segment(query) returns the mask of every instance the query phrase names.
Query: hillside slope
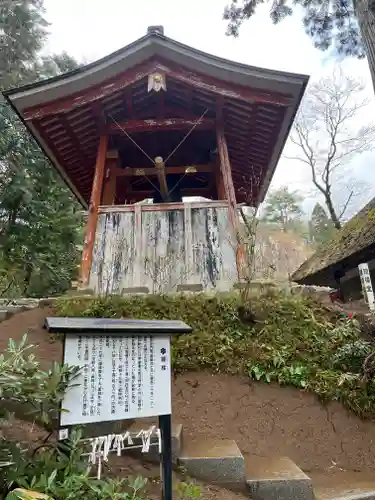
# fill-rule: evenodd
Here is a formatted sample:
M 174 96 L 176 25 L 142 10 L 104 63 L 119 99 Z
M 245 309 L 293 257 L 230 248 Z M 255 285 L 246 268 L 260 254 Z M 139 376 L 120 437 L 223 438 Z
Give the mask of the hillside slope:
M 165 317 L 168 304 L 171 313 L 173 303 L 177 314 L 177 304 L 182 316 L 192 313 L 183 312 L 184 306 L 188 312 L 195 303 L 197 316 L 195 323 L 195 334 L 191 336 L 188 344 L 184 343 L 184 355 L 181 345 L 175 345 L 175 367 L 181 371 L 184 367 L 185 373 L 176 373 L 173 379 L 173 421 L 183 424 L 186 438 L 220 438 L 235 439 L 245 455 L 274 456 L 287 455 L 306 471 L 359 470 L 364 471 L 373 468 L 375 461 L 375 453 L 372 443 L 375 439 L 375 427 L 371 420 L 362 420 L 337 402 L 322 404 L 314 393 L 294 387 L 281 387 L 275 382 L 269 384 L 255 381 L 249 372 L 240 376 L 217 372 L 238 372 L 242 362 L 239 356 L 247 344 L 247 352 L 256 352 L 260 360 L 264 353 L 258 347 L 270 341 L 266 331 L 258 328 L 251 339 L 240 340 L 246 330 L 254 328 L 246 326 L 237 331 L 237 320 L 232 317 L 238 347 L 228 345 L 228 325 L 220 330 L 214 319 L 213 311 L 220 310 L 220 316 L 229 321 L 228 314 L 233 313 L 225 299 L 211 303 L 211 309 L 207 309 L 206 297 L 204 300 L 208 318 L 200 321 L 201 309 L 197 309 L 203 297 L 177 302 L 165 303 L 160 315 Z M 44 367 L 62 359 L 62 346 L 60 340 L 51 340 L 46 331 L 42 327 L 46 316 L 55 313 L 54 309 L 38 309 L 21 313 L 0 324 L 0 349 L 4 350 L 9 336 L 18 340 L 26 333 Z M 84 309 L 86 314 L 104 312 L 115 314 L 115 309 L 129 307 L 129 301 L 107 299 L 107 301 L 71 299 L 63 302 L 64 308 Z M 24 441 L 41 439 L 36 427 L 17 422 L 7 431 Z M 316 320 L 323 321 L 323 316 L 318 316 L 317 309 L 309 308 L 310 319 L 305 318 L 304 326 L 313 321 L 312 312 L 317 315 Z M 153 296 L 148 303 L 150 311 L 145 310 L 144 316 L 152 316 L 157 299 Z M 206 328 L 211 332 L 211 343 L 215 338 L 216 346 L 209 351 L 208 339 L 210 335 Z M 232 364 L 223 360 L 215 365 L 213 360 L 228 359 L 227 356 L 233 359 Z M 294 310 L 293 315 L 298 316 L 301 323 L 301 312 Z M 141 303 L 140 299 L 132 299 L 133 306 Z M 289 315 L 284 302 L 284 316 Z M 281 332 L 274 331 L 276 338 Z M 294 330 L 289 317 L 289 326 Z M 315 353 L 309 353 L 312 360 Z
M 297 269 L 313 254 L 313 249 L 302 236 L 294 232 L 285 232 L 268 224 L 262 224 L 260 223 L 257 228 L 255 254 L 255 277 L 259 279 L 267 278 L 277 281 L 286 281 L 293 273 Z

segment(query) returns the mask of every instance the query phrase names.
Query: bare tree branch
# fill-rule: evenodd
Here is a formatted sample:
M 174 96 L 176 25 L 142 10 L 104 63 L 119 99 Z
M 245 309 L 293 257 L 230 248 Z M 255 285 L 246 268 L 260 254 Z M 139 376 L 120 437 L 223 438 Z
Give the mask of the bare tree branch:
M 364 112 L 370 101 L 362 96 L 364 87 L 360 81 L 344 75 L 340 67 L 336 67 L 331 75 L 325 77 L 311 85 L 296 119 L 290 141 L 293 154 L 286 158 L 309 165 L 313 184 L 323 196 L 332 221 L 337 229 L 341 229 L 341 221 L 350 204 L 358 193 L 352 184 L 348 198 L 342 203 L 337 203 L 333 198 L 333 193 L 337 188 L 340 176 L 344 170 L 348 178 L 348 166 L 354 157 L 374 148 L 375 140 L 375 125 L 371 123 L 358 126 L 364 118 Z
M 346 211 L 350 201 L 353 196 L 354 192 L 352 191 L 351 191 L 348 198 L 347 199 L 341 212 L 339 216 L 340 221 L 341 220 L 343 216 Z

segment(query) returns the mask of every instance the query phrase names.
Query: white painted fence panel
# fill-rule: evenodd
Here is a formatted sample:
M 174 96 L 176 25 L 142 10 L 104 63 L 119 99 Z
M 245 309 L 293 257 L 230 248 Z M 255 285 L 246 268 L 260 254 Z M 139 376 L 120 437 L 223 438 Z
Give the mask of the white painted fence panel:
M 203 290 L 216 289 L 229 291 L 237 280 L 235 252 L 230 237 L 227 209 L 222 203 L 169 204 L 164 207 L 135 205 L 126 207 L 101 208 L 99 215 L 90 280 L 90 287 L 99 295 L 128 293 L 137 288 L 147 287 L 150 293 L 172 293 L 177 291 L 178 285 L 202 285 Z
M 185 237 L 184 214 L 183 210 L 167 210 L 169 211 L 149 212 L 142 213 L 142 261 L 143 273 L 142 286 L 148 286 L 150 293 L 161 293 L 176 290 L 178 285 L 186 282 L 185 252 L 184 235 Z
M 228 212 L 226 208 L 194 208 L 191 212 L 191 225 L 193 252 L 193 263 L 191 279 L 193 283 L 202 283 L 205 290 L 214 288 L 221 290 L 229 290 L 237 280 L 237 272 L 235 254 L 233 246 L 231 242 L 231 232 L 228 223 Z
M 130 212 L 123 213 L 105 213 L 99 214 L 93 256 L 90 277 L 90 288 L 100 295 L 115 294 L 122 293 L 123 288 L 135 286 L 138 286 L 134 273 L 136 263 L 134 213 Z

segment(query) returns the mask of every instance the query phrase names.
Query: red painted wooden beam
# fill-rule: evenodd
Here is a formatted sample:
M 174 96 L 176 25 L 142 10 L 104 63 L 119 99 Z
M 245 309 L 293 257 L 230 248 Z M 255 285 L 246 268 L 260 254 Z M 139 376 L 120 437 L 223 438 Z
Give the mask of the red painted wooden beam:
M 213 164 L 209 163 L 207 164 L 191 165 L 181 166 L 177 166 L 165 167 L 165 171 L 167 175 L 174 174 L 179 174 L 184 175 L 186 174 L 191 175 L 203 173 L 210 173 L 214 170 Z M 124 168 L 117 168 L 116 172 L 116 176 L 121 177 L 133 177 L 154 176 L 158 175 L 156 169 L 151 167 L 147 168 L 135 168 L 128 167 Z
M 88 285 L 89 281 L 95 237 L 98 215 L 98 208 L 100 204 L 103 185 L 106 159 L 108 147 L 108 136 L 101 136 L 100 139 L 96 163 L 94 178 L 92 186 L 88 218 L 85 230 L 84 248 L 83 249 L 80 274 L 80 282 L 82 287 L 86 287 Z
M 239 220 L 238 217 L 236 196 L 233 182 L 231 165 L 226 138 L 222 121 L 219 120 L 219 125 L 217 129 L 217 143 L 220 162 L 220 169 L 223 181 L 224 193 L 228 202 L 228 217 L 233 229 L 234 244 L 236 249 L 236 258 L 237 270 L 239 279 L 243 278 L 245 271 L 245 263 L 244 244 L 245 242 L 240 240 Z
M 199 117 L 195 120 L 182 118 L 169 118 L 165 119 L 155 119 L 133 120 L 117 123 L 113 123 L 107 126 L 106 131 L 107 134 L 123 134 L 124 130 L 129 133 L 146 132 L 168 130 L 174 130 L 189 129 L 195 126 L 199 130 L 214 128 L 215 124 L 215 120 L 211 119 L 203 118 L 199 120 Z
M 181 189 L 181 194 L 186 197 L 191 196 L 209 196 L 213 193 L 210 188 L 203 187 L 187 188 Z M 146 189 L 148 190 L 130 190 L 126 192 L 126 198 L 131 199 L 135 199 L 140 200 L 153 197 L 154 193 L 152 190 Z
M 43 105 L 31 107 L 24 110 L 24 119 L 27 121 L 55 114 L 68 112 L 76 108 L 109 96 L 121 90 L 132 86 L 137 82 L 147 77 L 148 74 L 157 70 L 155 62 L 149 60 L 125 72 L 121 73 L 115 77 L 102 83 L 102 84 L 90 87 L 82 91 L 57 100 L 51 101 Z
M 144 78 L 149 74 L 156 71 L 162 71 L 170 78 L 180 82 L 187 86 L 227 98 L 253 103 L 254 102 L 282 106 L 288 106 L 291 102 L 290 96 L 277 93 L 264 91 L 222 81 L 209 76 L 196 73 L 158 57 L 158 60 L 149 60 L 98 85 L 90 87 L 82 91 L 42 105 L 24 109 L 24 120 L 30 120 L 60 113 L 66 113 L 78 107 L 91 103 L 109 96 L 133 85 Z
M 186 85 L 224 98 L 228 98 L 246 102 L 282 106 L 282 107 L 290 105 L 292 100 L 291 96 L 283 95 L 278 93 L 268 92 L 222 81 L 212 77 L 195 73 L 173 63 L 166 61 L 157 64 L 157 70 L 163 72 L 169 77 L 181 82 Z

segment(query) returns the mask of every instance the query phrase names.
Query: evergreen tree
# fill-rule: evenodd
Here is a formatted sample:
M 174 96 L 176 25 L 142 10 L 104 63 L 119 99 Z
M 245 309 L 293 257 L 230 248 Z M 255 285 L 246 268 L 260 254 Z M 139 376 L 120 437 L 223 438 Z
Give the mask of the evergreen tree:
M 0 267 L 0 294 L 27 295 L 47 295 L 61 292 L 67 288 L 76 271 L 78 253 L 76 245 L 80 228 L 79 206 L 31 136 L 7 104 L 2 102 L 0 106 Z M 47 23 L 43 16 L 43 0 L 12 0 L 0 2 L 0 40 L 5 49 L 0 51 L 0 89 L 16 86 L 52 76 L 75 68 L 78 64 L 67 54 L 39 58 L 39 52 L 45 41 Z
M 276 2 L 270 2 L 270 15 L 273 22 L 278 23 L 288 16 L 293 15 L 293 6 L 300 6 L 303 10 L 303 24 L 306 32 L 312 39 L 316 47 L 322 50 L 326 50 L 333 47 L 340 54 L 356 56 L 362 59 L 365 55 L 365 48 L 362 41 L 361 32 L 357 19 L 357 12 L 359 4 L 365 0 L 337 0 L 333 1 L 303 0 L 281 0 Z M 238 37 L 240 27 L 245 20 L 249 19 L 254 15 L 259 4 L 264 3 L 264 0 L 232 0 L 231 4 L 227 6 L 224 12 L 224 18 L 229 21 L 228 26 L 228 33 Z M 369 1 L 369 10 L 374 9 Z
M 310 223 L 311 238 L 314 242 L 318 244 L 322 244 L 326 243 L 331 240 L 336 230 L 332 221 L 323 207 L 320 203 L 316 203 L 313 210 Z
M 270 192 L 266 200 L 263 212 L 263 220 L 269 222 L 274 223 L 280 226 L 284 232 L 293 228 L 291 227 L 297 227 L 299 219 L 302 214 L 301 204 L 302 202 L 302 198 L 297 191 L 291 192 L 287 187 L 285 186 Z
M 31 76 L 33 63 L 37 60 L 38 53 L 46 40 L 48 24 L 44 17 L 43 0 L 1 0 L 0 6 L 0 88 L 7 88 L 34 77 Z

